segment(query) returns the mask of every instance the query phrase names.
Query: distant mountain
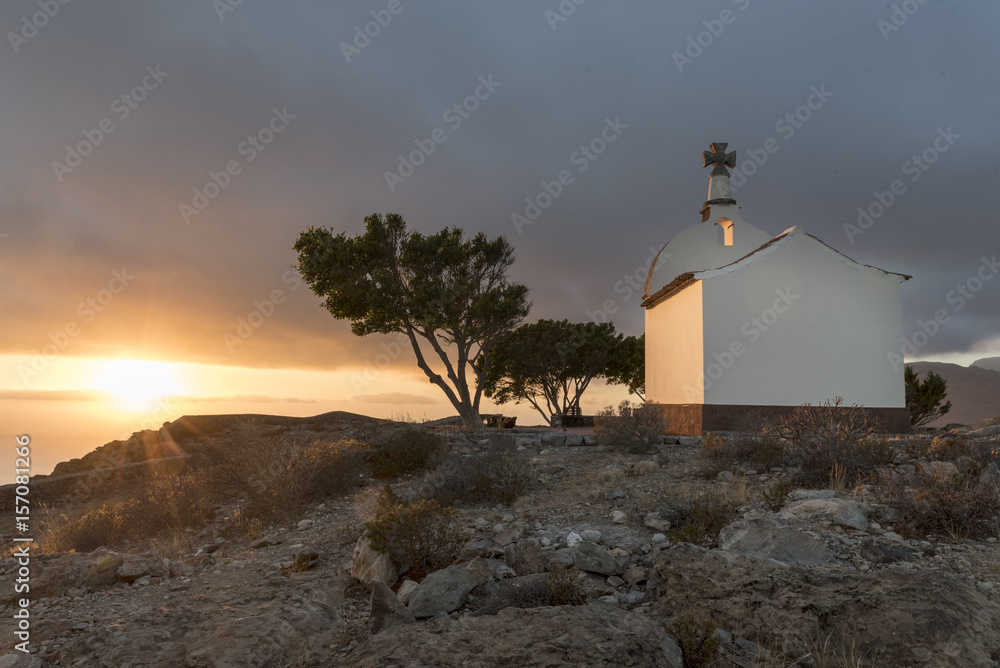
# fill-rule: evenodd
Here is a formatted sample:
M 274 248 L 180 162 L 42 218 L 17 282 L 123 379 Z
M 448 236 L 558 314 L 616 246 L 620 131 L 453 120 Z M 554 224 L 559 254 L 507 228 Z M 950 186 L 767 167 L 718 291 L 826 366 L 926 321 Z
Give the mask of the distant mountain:
M 978 360 L 973 362 L 971 366 L 996 371 L 1000 371 L 1000 357 L 992 357 Z
M 984 420 L 1000 416 L 1000 358 L 990 358 L 975 362 L 971 367 L 965 367 L 955 364 L 932 362 L 917 362 L 910 365 L 919 375 L 922 380 L 929 371 L 937 372 L 947 383 L 947 400 L 952 402 L 951 411 L 941 419 L 929 426 L 942 426 L 949 423 L 974 424 Z M 985 364 L 997 365 L 991 368 Z

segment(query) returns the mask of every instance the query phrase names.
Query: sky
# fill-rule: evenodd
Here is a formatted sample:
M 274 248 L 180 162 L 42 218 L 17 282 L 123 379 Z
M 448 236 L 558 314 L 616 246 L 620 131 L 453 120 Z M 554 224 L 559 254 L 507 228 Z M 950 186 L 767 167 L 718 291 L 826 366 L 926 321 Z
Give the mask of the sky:
M 612 320 L 624 334 L 642 333 L 641 286 L 654 253 L 676 234 L 698 222 L 709 179 L 699 154 L 720 140 L 739 153 L 732 181 L 744 220 L 773 235 L 797 224 L 857 261 L 913 276 L 903 287 L 903 333 L 910 338 L 943 310 L 948 318 L 908 359 L 968 362 L 1000 354 L 1000 280 L 994 280 L 1000 240 L 989 183 L 1000 144 L 1000 46 L 993 37 L 1000 6 L 987 0 L 823 3 L 749 0 L 603 3 L 591 0 L 265 2 L 261 0 L 106 1 L 6 0 L 0 11 L 0 350 L 0 435 L 32 434 L 36 473 L 129 432 L 189 413 L 249 412 L 306 415 L 339 409 L 379 416 L 439 417 L 454 412 L 393 337 L 355 337 L 291 271 L 297 234 L 313 225 L 358 234 L 371 212 L 399 212 L 413 229 L 430 234 L 448 226 L 508 238 L 518 253 L 509 278 L 530 287 L 533 319 Z M 619 400 L 625 392 L 597 384 L 583 398 L 585 412 Z M 502 410 L 537 424 L 528 408 L 509 406 Z

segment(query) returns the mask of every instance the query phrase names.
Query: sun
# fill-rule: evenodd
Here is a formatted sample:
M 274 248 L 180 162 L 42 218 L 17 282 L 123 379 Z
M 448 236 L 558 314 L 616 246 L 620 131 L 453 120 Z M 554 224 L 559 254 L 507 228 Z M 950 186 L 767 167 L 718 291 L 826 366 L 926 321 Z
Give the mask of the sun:
M 176 366 L 170 363 L 127 359 L 100 362 L 93 384 L 94 389 L 102 391 L 127 404 L 144 404 L 158 398 L 181 393 L 181 386 Z

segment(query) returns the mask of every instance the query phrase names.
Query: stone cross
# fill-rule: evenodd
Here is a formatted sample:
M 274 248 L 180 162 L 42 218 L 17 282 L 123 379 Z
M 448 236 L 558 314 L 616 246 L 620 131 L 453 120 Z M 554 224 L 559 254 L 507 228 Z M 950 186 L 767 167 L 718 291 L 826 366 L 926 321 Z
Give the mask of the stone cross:
M 735 168 L 736 164 L 736 151 L 725 153 L 729 143 L 717 142 L 710 143 L 710 151 L 702 151 L 703 168 L 714 163 L 715 166 L 710 175 L 724 175 L 728 177 L 729 173 L 726 167 Z

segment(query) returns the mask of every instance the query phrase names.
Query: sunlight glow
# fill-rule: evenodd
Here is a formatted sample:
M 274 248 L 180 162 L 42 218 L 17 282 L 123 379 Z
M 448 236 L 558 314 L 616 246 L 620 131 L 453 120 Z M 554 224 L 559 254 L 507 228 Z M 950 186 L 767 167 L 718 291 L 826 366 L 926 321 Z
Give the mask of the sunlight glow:
M 183 389 L 175 365 L 170 363 L 127 359 L 121 359 L 99 363 L 92 387 L 106 393 L 127 404 L 144 404 L 154 399 L 182 393 Z

